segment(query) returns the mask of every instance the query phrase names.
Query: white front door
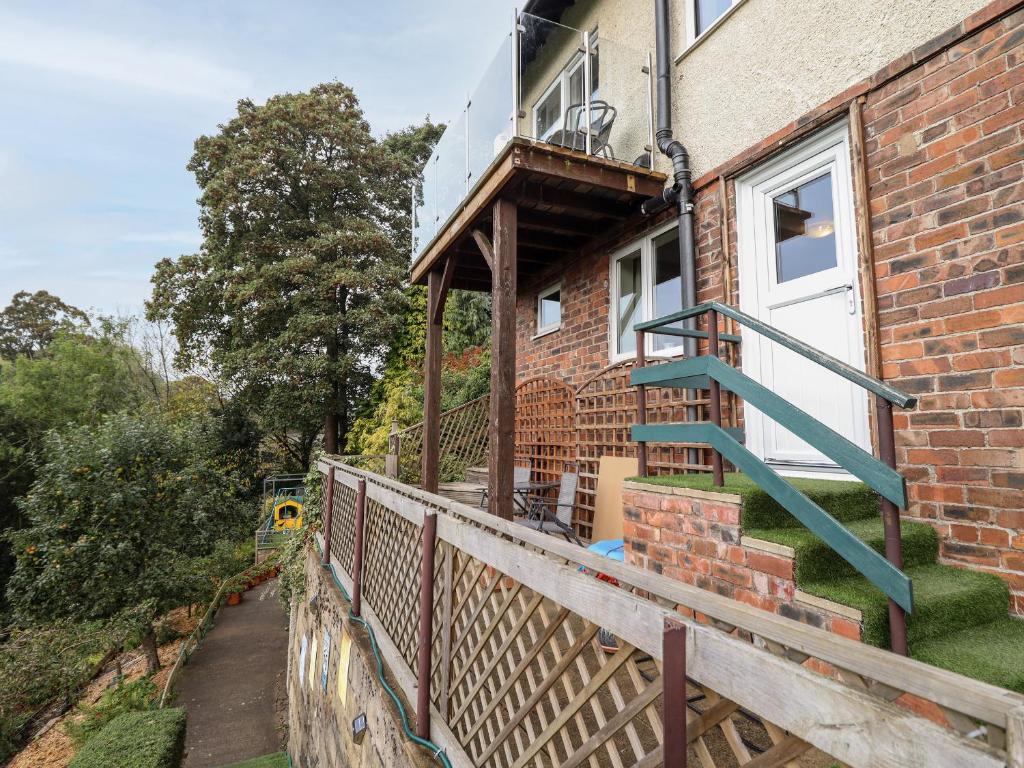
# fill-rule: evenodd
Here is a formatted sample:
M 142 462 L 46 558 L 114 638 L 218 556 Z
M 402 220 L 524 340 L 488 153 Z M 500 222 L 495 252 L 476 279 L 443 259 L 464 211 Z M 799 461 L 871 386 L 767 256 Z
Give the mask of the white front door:
M 738 179 L 740 309 L 811 346 L 863 371 L 864 352 L 847 126 L 843 121 Z M 870 449 L 866 393 L 843 378 L 744 327 L 742 350 L 743 372 L 863 448 Z M 835 474 L 839 469 L 825 456 L 775 422 L 748 406 L 745 410 L 747 446 L 768 463 L 789 474 Z

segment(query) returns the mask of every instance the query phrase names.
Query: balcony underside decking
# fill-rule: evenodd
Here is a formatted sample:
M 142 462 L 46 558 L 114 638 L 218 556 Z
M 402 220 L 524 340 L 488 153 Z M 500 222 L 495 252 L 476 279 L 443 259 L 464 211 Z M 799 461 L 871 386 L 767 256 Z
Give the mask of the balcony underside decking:
M 501 199 L 514 203 L 517 209 L 516 271 L 524 281 L 556 260 L 579 251 L 599 238 L 606 238 L 622 222 L 638 215 L 640 201 L 661 192 L 667 176 L 649 169 L 522 138 L 514 138 L 492 164 L 412 268 L 412 280 L 424 284 L 430 271 L 455 256 L 451 287 L 488 292 L 491 288 L 491 270 L 475 240 L 474 229 L 491 239 L 494 201 Z

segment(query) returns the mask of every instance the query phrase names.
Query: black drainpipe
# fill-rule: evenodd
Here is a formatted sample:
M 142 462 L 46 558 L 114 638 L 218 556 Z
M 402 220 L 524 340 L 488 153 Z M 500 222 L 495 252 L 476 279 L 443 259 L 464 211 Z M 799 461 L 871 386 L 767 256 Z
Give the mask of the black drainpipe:
M 693 203 L 693 194 L 688 152 L 681 142 L 673 138 L 671 123 L 671 82 L 670 77 L 672 61 L 670 45 L 669 0 L 655 0 L 657 91 L 657 118 L 656 141 L 659 150 L 671 160 L 674 183 L 660 194 L 643 202 L 642 209 L 643 215 L 653 215 L 675 204 L 678 210 L 677 217 L 679 252 L 682 289 L 682 307 L 686 309 L 696 305 L 696 278 Z M 697 356 L 697 339 L 685 338 L 684 349 L 686 357 Z M 688 452 L 688 461 L 692 466 L 698 462 L 698 449 L 691 448 Z M 687 406 L 687 421 L 696 422 L 696 406 Z M 684 328 L 692 329 L 696 327 L 695 317 L 684 321 Z M 686 394 L 691 401 L 696 399 L 697 391 L 689 390 Z
M 681 142 L 673 138 L 671 123 L 671 61 L 669 15 L 669 0 L 655 0 L 656 26 L 657 108 L 656 142 L 659 150 L 672 161 L 674 183 L 660 194 L 643 202 L 642 210 L 645 215 L 653 215 L 674 204 L 678 207 L 677 223 L 682 286 L 682 308 L 688 308 L 696 305 L 694 228 L 693 215 L 693 194 L 688 152 Z M 688 357 L 697 355 L 696 340 L 687 338 L 684 342 L 684 348 Z M 692 318 L 685 321 L 685 327 L 694 329 L 696 321 Z

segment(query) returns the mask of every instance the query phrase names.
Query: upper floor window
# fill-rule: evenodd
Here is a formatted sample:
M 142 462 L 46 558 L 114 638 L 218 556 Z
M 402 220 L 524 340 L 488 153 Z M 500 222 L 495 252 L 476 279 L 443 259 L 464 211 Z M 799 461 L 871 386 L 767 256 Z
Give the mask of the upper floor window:
M 739 4 L 743 0 L 686 0 L 684 5 L 688 16 L 686 20 L 687 46 L 691 45 L 700 38 L 719 22 L 731 9 Z
M 547 140 L 557 131 L 563 128 L 567 112 L 582 105 L 584 100 L 585 78 L 584 58 L 582 53 L 576 52 L 567 65 L 554 79 L 534 105 L 533 112 L 534 138 L 541 140 Z M 591 101 L 599 98 L 599 62 L 597 32 L 591 34 Z
M 539 292 L 537 300 L 537 325 L 536 334 L 540 335 L 557 330 L 561 327 L 561 315 L 560 284 L 555 284 Z
M 610 288 L 611 292 L 610 333 L 610 355 L 613 360 L 627 359 L 636 355 L 636 335 L 632 325 L 646 320 L 664 316 L 682 309 L 682 288 L 677 225 L 673 224 L 614 253 L 611 260 Z M 647 354 L 676 354 L 682 352 L 682 338 L 665 334 L 647 334 Z

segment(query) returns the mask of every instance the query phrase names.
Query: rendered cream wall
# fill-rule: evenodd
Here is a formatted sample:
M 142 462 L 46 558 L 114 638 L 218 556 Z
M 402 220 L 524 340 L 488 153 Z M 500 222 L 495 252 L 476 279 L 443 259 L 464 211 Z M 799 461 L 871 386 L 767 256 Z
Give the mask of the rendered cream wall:
M 680 58 L 673 71 L 673 111 L 675 135 L 685 143 L 691 154 L 695 177 L 717 166 L 921 44 L 942 33 L 986 5 L 989 0 L 744 0 L 722 24 Z M 673 0 L 673 53 L 677 56 L 685 50 L 685 0 Z M 653 15 L 653 0 L 603 0 L 607 5 L 643 8 L 644 15 Z

